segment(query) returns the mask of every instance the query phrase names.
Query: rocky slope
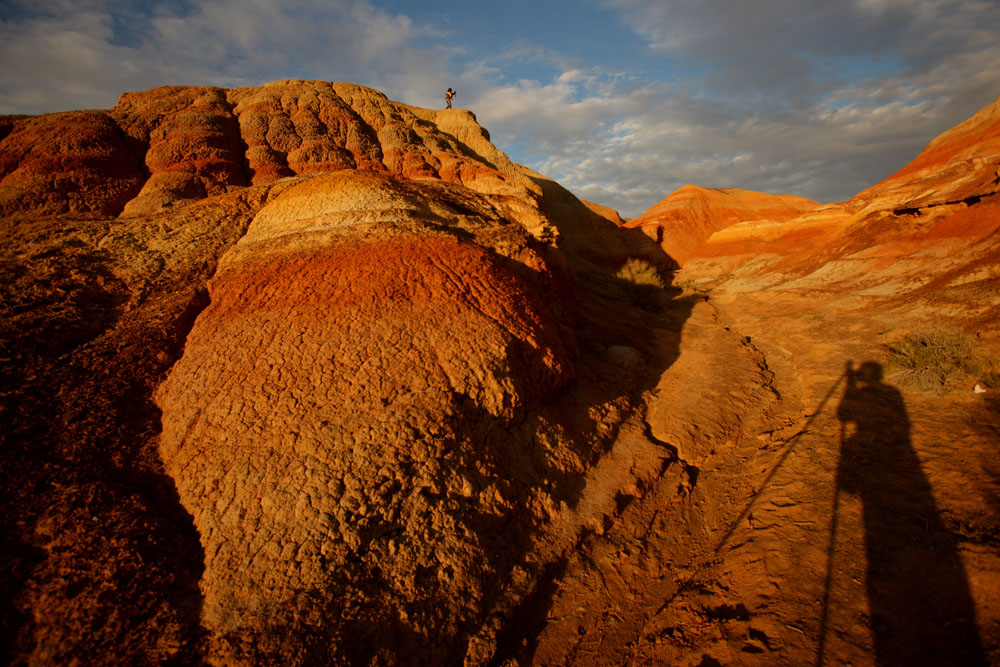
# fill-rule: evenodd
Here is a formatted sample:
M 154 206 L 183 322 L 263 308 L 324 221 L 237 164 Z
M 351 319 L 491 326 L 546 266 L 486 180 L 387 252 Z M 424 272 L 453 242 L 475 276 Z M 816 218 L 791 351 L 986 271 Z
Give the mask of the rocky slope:
M 552 181 L 508 160 L 467 111 L 415 109 L 353 84 L 288 81 L 243 89 L 172 87 L 124 95 L 115 109 L 0 119 L 0 224 L 8 241 L 1 256 L 0 383 L 2 658 L 14 664 L 747 664 L 986 664 L 1000 660 L 999 420 L 992 377 L 962 367 L 931 392 L 890 371 L 891 349 L 929 323 L 964 334 L 976 352 L 997 350 L 996 104 L 931 144 L 912 166 L 842 205 L 738 191 L 684 187 L 643 218 L 626 223 L 611 209 L 581 201 Z
M 467 111 L 408 108 L 360 85 L 281 81 L 251 89 L 172 87 L 124 95 L 113 110 L 2 119 L 0 207 L 7 244 L 3 258 L 4 658 L 23 663 L 204 661 L 224 663 L 489 662 L 503 644 L 518 607 L 585 528 L 616 509 L 609 487 L 581 501 L 588 474 L 609 450 L 638 405 L 644 371 L 643 312 L 632 305 L 630 286 L 613 273 L 635 251 L 657 262 L 657 250 L 623 234 L 556 184 L 509 161 Z
M 715 436 L 700 422 L 691 461 L 702 471 L 690 501 L 673 511 L 640 502 L 633 521 L 663 535 L 651 543 L 686 573 L 680 578 L 648 568 L 649 545 L 638 551 L 626 525 L 582 555 L 572 586 L 565 586 L 553 608 L 568 610 L 583 602 L 601 579 L 614 582 L 626 602 L 614 617 L 588 618 L 574 654 L 581 657 L 599 638 L 603 655 L 616 646 L 616 659 L 587 659 L 587 663 L 772 664 L 986 665 L 1000 661 L 1000 515 L 997 510 L 1000 366 L 1000 236 L 999 99 L 966 122 L 934 140 L 910 165 L 847 202 L 822 206 L 787 220 L 747 220 L 716 231 L 685 261 L 676 281 L 706 298 L 717 321 L 738 335 L 767 372 L 759 382 L 778 397 L 755 430 L 753 404 L 732 409 L 743 418 L 742 429 Z M 699 362 L 699 374 L 714 403 L 753 395 L 752 374 L 740 369 L 736 352 L 722 353 L 728 364 L 719 370 L 721 342 Z M 647 411 L 657 437 L 680 442 L 684 428 L 663 414 L 683 404 L 683 390 L 662 386 Z M 553 657 L 570 635 L 551 625 L 539 650 Z M 681 356 L 664 377 L 672 376 L 689 355 L 682 344 Z M 740 508 L 739 517 L 727 518 L 728 502 Z M 610 552 L 612 564 L 593 557 Z

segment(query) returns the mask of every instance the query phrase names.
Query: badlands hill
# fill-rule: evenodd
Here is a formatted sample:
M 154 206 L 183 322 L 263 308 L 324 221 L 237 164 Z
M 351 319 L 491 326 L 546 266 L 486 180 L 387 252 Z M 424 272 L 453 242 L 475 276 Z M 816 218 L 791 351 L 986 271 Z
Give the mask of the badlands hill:
M 0 118 L 0 222 L 4 235 L 0 332 L 2 492 L 2 657 L 15 664 L 753 664 L 983 664 L 1000 659 L 1000 511 L 995 453 L 1000 437 L 989 353 L 996 350 L 996 105 L 936 141 L 909 168 L 844 204 L 823 206 L 797 198 L 688 186 L 630 223 L 506 158 L 468 111 L 415 109 L 353 84 L 287 81 L 251 88 L 171 87 L 124 95 L 112 110 Z M 963 365 L 927 386 L 880 371 L 929 320 L 967 346 L 980 366 Z
M 553 182 L 509 162 L 468 111 L 429 111 L 392 102 L 376 91 L 351 84 L 280 82 L 250 89 L 173 87 L 123 95 L 114 109 L 2 120 L 0 202 L 6 241 L 3 262 L 4 657 L 34 663 L 234 662 L 296 664 L 377 662 L 488 663 L 507 639 L 517 609 L 589 525 L 600 525 L 615 508 L 614 488 L 597 488 L 580 507 L 588 475 L 626 425 L 633 433 L 646 365 L 634 285 L 613 274 L 635 250 L 618 229 Z
M 996 232 L 1000 224 L 1000 103 L 998 99 L 967 121 L 936 138 L 921 154 L 897 173 L 843 203 L 819 206 L 800 199 L 754 193 L 704 190 L 687 185 L 630 223 L 654 238 L 683 265 L 688 278 L 704 285 L 724 283 L 731 289 L 758 290 L 767 286 L 789 291 L 814 289 L 865 295 L 905 295 L 925 287 L 936 293 L 956 293 L 961 285 L 978 285 L 981 289 L 966 289 L 962 297 L 985 298 L 974 311 L 988 321 L 993 281 L 999 277 L 1000 247 Z M 685 206 L 679 203 L 692 198 L 698 203 Z M 734 214 L 734 201 L 740 201 L 740 210 Z
M 787 195 L 774 195 L 738 189 L 709 189 L 687 184 L 673 193 L 642 215 L 628 222 L 626 227 L 640 229 L 659 244 L 669 256 L 682 265 L 716 232 L 740 222 L 763 220 L 785 222 L 817 207 L 818 203 L 804 198 Z

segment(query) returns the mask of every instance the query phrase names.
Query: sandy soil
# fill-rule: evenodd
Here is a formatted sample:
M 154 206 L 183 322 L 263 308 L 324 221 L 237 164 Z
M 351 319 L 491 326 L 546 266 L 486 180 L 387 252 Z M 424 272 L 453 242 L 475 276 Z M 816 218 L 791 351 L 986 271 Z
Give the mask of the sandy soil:
M 672 664 L 677 665 L 971 665 L 1000 663 L 1000 513 L 997 498 L 999 425 L 996 395 L 965 391 L 929 396 L 880 378 L 886 332 L 929 315 L 909 306 L 899 309 L 832 305 L 819 313 L 815 297 L 760 293 L 752 296 L 719 294 L 697 304 L 683 327 L 679 356 L 648 395 L 647 435 L 667 452 L 671 463 L 634 494 L 620 494 L 620 512 L 581 543 L 538 596 L 533 623 L 508 650 L 519 664 L 558 665 Z M 849 387 L 846 366 L 854 368 Z

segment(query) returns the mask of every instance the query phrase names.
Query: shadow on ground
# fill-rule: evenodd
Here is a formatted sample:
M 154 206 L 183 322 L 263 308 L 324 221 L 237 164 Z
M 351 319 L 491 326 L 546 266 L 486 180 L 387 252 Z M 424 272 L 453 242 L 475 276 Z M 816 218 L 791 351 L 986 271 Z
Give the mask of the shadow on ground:
M 987 665 L 976 625 L 975 611 L 967 576 L 958 548 L 959 538 L 946 528 L 910 438 L 910 420 L 900 390 L 884 382 L 881 364 L 868 360 L 855 369 L 850 361 L 847 365 L 847 385 L 836 413 L 841 423 L 840 459 L 836 479 L 837 493 L 851 494 L 861 499 L 867 567 L 865 580 L 877 665 Z M 830 551 L 828 565 L 832 570 L 843 555 Z M 822 637 L 817 664 L 824 662 Z

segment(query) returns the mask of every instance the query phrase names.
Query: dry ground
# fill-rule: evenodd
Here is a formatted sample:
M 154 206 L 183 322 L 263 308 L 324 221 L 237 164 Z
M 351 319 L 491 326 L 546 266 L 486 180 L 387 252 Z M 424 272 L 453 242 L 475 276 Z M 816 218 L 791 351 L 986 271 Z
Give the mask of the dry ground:
M 818 295 L 720 294 L 696 304 L 682 331 L 679 356 L 649 394 L 646 435 L 672 455 L 663 473 L 652 470 L 638 490 L 619 491 L 619 512 L 584 540 L 537 599 L 536 620 L 510 654 L 520 662 L 541 665 L 1000 665 L 1000 507 L 998 500 L 1000 420 L 996 393 L 973 394 L 971 385 L 935 395 L 876 379 L 886 360 L 885 342 L 903 327 L 925 324 L 930 313 L 908 303 L 895 307 L 827 298 L 823 312 L 817 311 Z M 858 379 L 848 388 L 845 370 L 850 361 Z
M 837 300 L 815 295 L 730 294 L 679 294 L 657 313 L 638 313 L 654 331 L 643 352 L 648 373 L 636 383 L 647 407 L 621 427 L 617 441 L 584 479 L 578 499 L 526 557 L 545 565 L 531 595 L 502 610 L 508 619 L 498 635 L 490 664 L 581 665 L 955 665 L 1000 664 L 1000 424 L 996 391 L 975 395 L 967 385 L 942 394 L 923 393 L 887 377 L 848 389 L 844 374 L 848 362 L 865 375 L 885 362 L 885 341 L 936 317 L 935 304 Z M 156 454 L 160 414 L 148 397 L 179 353 L 218 250 L 186 258 L 182 270 L 164 271 L 162 257 L 197 233 L 218 236 L 212 247 L 226 247 L 242 234 L 253 206 L 240 199 L 240 216 L 220 218 L 210 203 L 185 210 L 152 231 L 150 242 L 100 223 L 58 221 L 7 230 L 19 250 L 6 259 L 8 322 L 4 372 L 2 640 L 0 659 L 14 663 L 199 664 L 206 656 L 199 583 L 204 567 L 199 538 Z M 34 279 L 44 290 L 33 294 L 26 286 Z

